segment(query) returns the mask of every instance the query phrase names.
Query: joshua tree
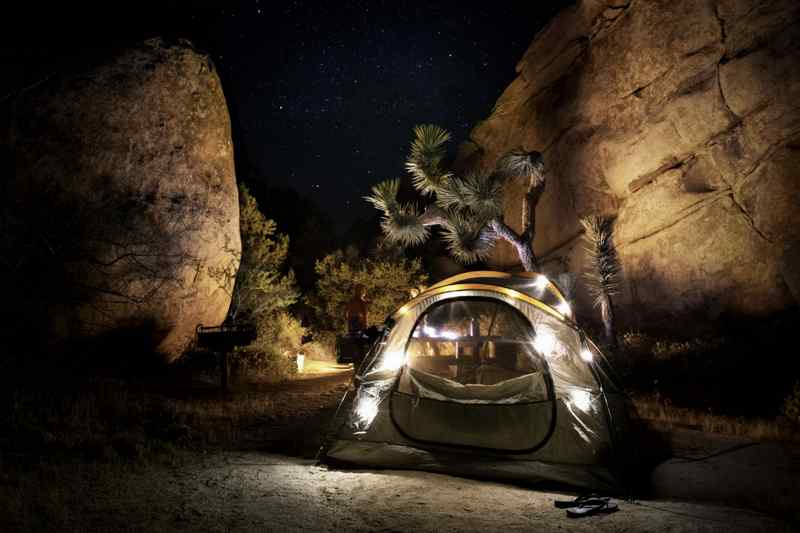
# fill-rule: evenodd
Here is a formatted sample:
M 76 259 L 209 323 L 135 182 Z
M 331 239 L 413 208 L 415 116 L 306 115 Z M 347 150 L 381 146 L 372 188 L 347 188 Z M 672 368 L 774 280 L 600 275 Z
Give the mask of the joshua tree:
M 612 348 L 616 348 L 616 340 L 612 297 L 619 292 L 619 263 L 613 243 L 613 225 L 611 219 L 595 216 L 590 216 L 580 220 L 585 230 L 586 249 L 590 259 L 590 267 L 585 276 L 588 290 L 593 297 L 595 306 L 600 308 L 604 329 L 606 343 Z
M 406 164 L 416 191 L 434 200 L 422 211 L 414 204 L 402 204 L 396 199 L 400 184 L 399 179 L 385 181 L 373 187 L 371 196 L 364 197 L 383 213 L 382 228 L 387 238 L 404 246 L 420 244 L 429 238 L 432 225 L 440 227 L 450 253 L 460 262 L 469 263 L 486 258 L 497 240 L 502 239 L 510 243 L 515 249 L 525 271 L 538 270 L 538 264 L 532 245 L 535 229 L 535 207 L 545 187 L 542 156 L 537 152 L 513 151 L 501 158 L 493 173 L 470 173 L 460 177 L 444 169 L 445 143 L 451 138 L 449 133 L 436 125 L 421 125 L 414 128 L 415 137 Z M 503 221 L 503 188 L 514 180 L 521 180 L 525 187 L 522 210 L 521 232 L 517 232 Z

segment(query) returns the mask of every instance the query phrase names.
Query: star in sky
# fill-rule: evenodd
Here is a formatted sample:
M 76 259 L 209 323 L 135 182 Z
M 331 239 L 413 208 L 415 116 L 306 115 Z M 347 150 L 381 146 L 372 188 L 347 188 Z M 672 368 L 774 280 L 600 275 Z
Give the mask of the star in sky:
M 559 8 L 572 1 L 484 3 L 477 7 L 455 0 L 412 3 L 377 0 L 326 2 L 242 0 L 236 2 L 211 0 L 188 4 L 179 0 L 144 0 L 106 6 L 70 4 L 48 18 L 52 24 L 35 17 L 16 34 L 8 33 L 4 38 L 12 47 L 41 51 L 73 61 L 77 52 L 89 54 L 159 34 L 171 39 L 186 37 L 212 56 L 229 106 L 240 180 L 290 188 L 312 196 L 342 227 L 374 212 L 361 198 L 380 180 L 404 175 L 404 161 L 415 124 L 436 123 L 453 132 L 453 148 L 468 138 L 470 129 L 488 114 L 499 95 L 516 75 L 515 66 L 535 34 Z M 20 61 L 5 70 L 0 86 L 7 90 L 28 84 L 53 69 L 47 62 Z M 99 18 L 108 22 L 103 25 L 89 23 Z

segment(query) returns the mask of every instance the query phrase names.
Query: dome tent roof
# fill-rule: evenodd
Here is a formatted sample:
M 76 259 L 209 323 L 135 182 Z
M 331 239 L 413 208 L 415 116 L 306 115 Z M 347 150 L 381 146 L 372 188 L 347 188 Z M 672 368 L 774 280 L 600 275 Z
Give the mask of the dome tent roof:
M 560 288 L 551 280 L 542 274 L 532 272 L 510 273 L 495 271 L 471 271 L 449 277 L 436 283 L 402 306 L 393 314 L 394 318 L 401 316 L 411 308 L 433 295 L 462 290 L 485 290 L 497 292 L 525 301 L 539 307 L 543 304 L 549 309 L 542 309 L 565 321 L 571 321 L 572 314 L 570 305 Z

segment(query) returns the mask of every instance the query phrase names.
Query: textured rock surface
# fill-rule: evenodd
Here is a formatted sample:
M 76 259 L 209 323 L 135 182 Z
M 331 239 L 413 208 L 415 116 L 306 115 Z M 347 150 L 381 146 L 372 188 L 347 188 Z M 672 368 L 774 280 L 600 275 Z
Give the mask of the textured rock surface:
M 88 72 L 46 82 L 5 103 L 7 120 L 2 141 L 11 154 L 14 173 L 8 185 L 14 216 L 42 236 L 52 250 L 52 268 L 44 267 L 40 257 L 23 257 L 32 267 L 25 275 L 38 275 L 45 289 L 30 286 L 30 280 L 20 279 L 43 302 L 30 317 L 57 339 L 90 338 L 122 332 L 174 360 L 192 338 L 197 323 L 216 324 L 224 319 L 230 299 L 213 274 L 215 268 L 238 264 L 240 249 L 238 204 L 229 116 L 220 81 L 209 59 L 193 50 L 189 43 L 169 44 L 154 39 L 121 54 L 111 61 Z M 33 250 L 37 236 L 28 234 Z
M 795 0 L 582 0 L 559 14 L 534 40 L 517 67 L 519 76 L 500 97 L 491 116 L 475 127 L 459 154 L 459 165 L 491 167 L 504 152 L 519 147 L 543 152 L 547 168 L 547 189 L 538 207 L 535 249 L 544 259 L 546 270 L 581 272 L 586 268 L 578 218 L 594 213 L 616 216 L 616 240 L 623 266 L 624 288 L 617 301 L 627 326 L 643 326 L 666 317 L 716 318 L 721 315 L 751 316 L 768 314 L 797 304 L 800 238 L 800 57 L 800 4 Z M 508 191 L 506 221 L 519 225 L 521 191 Z M 492 259 L 496 266 L 512 269 L 517 260 L 511 248 L 501 243 Z M 585 312 L 590 304 L 579 283 L 579 305 Z

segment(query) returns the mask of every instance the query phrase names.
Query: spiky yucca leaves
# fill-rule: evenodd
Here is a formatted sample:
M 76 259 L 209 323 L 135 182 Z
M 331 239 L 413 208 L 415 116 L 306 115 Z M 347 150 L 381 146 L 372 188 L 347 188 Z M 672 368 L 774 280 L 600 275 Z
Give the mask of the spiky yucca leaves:
M 589 255 L 590 263 L 590 269 L 585 275 L 588 290 L 594 299 L 594 306 L 600 308 L 607 343 L 612 347 L 616 347 L 616 340 L 612 299 L 619 291 L 619 263 L 613 243 L 613 227 L 611 219 L 595 216 L 590 216 L 580 220 L 585 230 L 586 248 Z
M 489 255 L 495 241 L 495 236 L 487 225 L 487 220 L 472 213 L 452 211 L 448 213 L 447 222 L 443 227 L 443 237 L 450 253 L 460 262 L 467 264 L 486 259 Z
M 393 210 L 398 208 L 399 204 L 396 199 L 399 191 L 400 183 L 400 179 L 391 179 L 378 183 L 371 188 L 372 194 L 364 197 L 366 201 L 372 204 L 379 210 L 386 214 Z
M 414 204 L 404 204 L 399 206 L 399 209 L 390 216 L 384 216 L 381 222 L 381 226 L 384 233 L 390 240 L 406 246 L 412 246 L 421 244 L 429 237 L 429 231 L 427 227 L 420 222 L 420 213 Z
M 533 177 L 536 184 L 544 179 L 544 165 L 542 155 L 538 152 L 527 152 L 521 149 L 516 149 L 503 156 L 497 163 L 497 172 L 506 177 Z
M 385 181 L 373 186 L 371 195 L 364 198 L 384 213 L 380 224 L 384 233 L 390 241 L 409 246 L 420 244 L 426 240 L 430 231 L 421 223 L 419 210 L 413 204 L 401 204 L 396 200 L 400 185 L 399 179 Z
M 599 306 L 603 298 L 615 295 L 619 292 L 619 265 L 616 252 L 612 242 L 613 232 L 611 219 L 595 216 L 590 216 L 580 220 L 585 231 L 586 247 L 590 260 L 590 269 L 585 276 L 588 283 L 588 288 L 595 301 L 595 306 Z
M 452 177 L 448 179 L 447 186 L 437 189 L 435 203 L 441 208 L 445 210 L 457 210 L 464 209 L 467 204 L 467 192 L 463 180 L 457 177 Z
M 502 215 L 502 205 L 503 183 L 492 175 L 472 173 L 463 178 L 450 177 L 446 185 L 437 191 L 437 204 L 444 209 L 460 211 L 469 210 L 475 213 L 479 218 L 486 219 Z
M 425 125 L 419 125 L 414 128 L 414 139 L 411 145 L 410 153 L 406 162 L 406 168 L 411 174 L 414 187 L 421 193 L 427 195 L 434 195 L 447 181 L 451 175 L 442 168 L 442 163 L 445 156 L 445 144 L 450 138 L 450 133 L 440 127 L 430 124 Z

